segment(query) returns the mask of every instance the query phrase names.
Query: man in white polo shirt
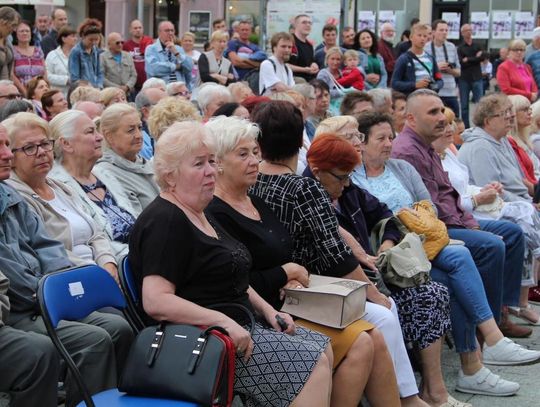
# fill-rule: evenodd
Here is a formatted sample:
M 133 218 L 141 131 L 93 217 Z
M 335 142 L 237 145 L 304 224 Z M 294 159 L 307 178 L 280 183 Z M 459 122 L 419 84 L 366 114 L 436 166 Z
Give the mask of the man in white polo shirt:
M 271 46 L 273 55 L 269 58 L 261 63 L 260 67 L 259 84 L 259 94 L 263 95 L 272 92 L 281 92 L 289 89 L 295 84 L 292 71 L 286 64 L 289 60 L 294 42 L 292 35 L 285 32 L 278 32 L 271 37 Z

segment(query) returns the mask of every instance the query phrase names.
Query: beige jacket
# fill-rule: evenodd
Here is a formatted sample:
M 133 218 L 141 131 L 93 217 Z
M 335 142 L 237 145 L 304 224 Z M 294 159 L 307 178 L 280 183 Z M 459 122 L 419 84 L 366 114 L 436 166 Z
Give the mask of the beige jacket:
M 4 181 L 9 185 L 17 190 L 34 211 L 42 218 L 46 229 L 50 237 L 63 243 L 68 254 L 69 260 L 74 264 L 78 266 L 88 264 L 88 261 L 82 259 L 74 255 L 72 251 L 73 247 L 73 241 L 69 221 L 59 213 L 45 200 L 38 195 L 25 183 L 20 180 L 13 170 L 10 179 Z M 47 178 L 45 182 L 54 190 L 55 194 L 62 194 L 64 198 L 72 202 L 78 213 L 85 218 L 92 228 L 93 234 L 86 244 L 91 247 L 93 254 L 93 258 L 96 264 L 102 267 L 107 263 L 117 264 L 111 248 L 110 241 L 103 232 L 101 232 L 96 224 L 93 220 L 84 210 L 84 205 L 78 196 L 68 187 L 63 183 Z
M 133 90 L 137 80 L 137 74 L 132 57 L 128 52 L 122 51 L 121 63 L 118 64 L 109 50 L 105 50 L 100 56 L 100 61 L 104 76 L 104 87 L 118 87 L 126 85 L 128 86 L 130 90 Z

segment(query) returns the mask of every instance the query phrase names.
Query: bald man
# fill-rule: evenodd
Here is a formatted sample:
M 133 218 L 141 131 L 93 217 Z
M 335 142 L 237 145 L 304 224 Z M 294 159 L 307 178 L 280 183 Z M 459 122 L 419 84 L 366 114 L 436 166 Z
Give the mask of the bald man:
M 57 37 L 59 30 L 63 27 L 68 25 L 68 17 L 65 10 L 58 8 L 53 11 L 51 17 L 51 27 L 50 31 L 42 40 L 40 44 L 43 51 L 45 58 L 49 52 L 53 50 L 58 46 L 57 41 Z
M 137 80 L 137 74 L 133 60 L 130 54 L 122 49 L 124 43 L 122 35 L 113 31 L 107 38 L 108 50 L 104 51 L 100 56 L 101 65 L 104 75 L 104 87 L 116 87 L 122 89 L 128 96 L 134 88 Z
M 140 90 L 145 80 L 147 79 L 145 69 L 145 53 L 146 47 L 151 45 L 153 42 L 152 38 L 144 34 L 144 28 L 142 22 L 136 19 L 131 22 L 129 31 L 131 36 L 129 40 L 124 43 L 123 50 L 129 52 L 133 59 L 137 73 L 137 81 L 135 87 L 136 91 Z

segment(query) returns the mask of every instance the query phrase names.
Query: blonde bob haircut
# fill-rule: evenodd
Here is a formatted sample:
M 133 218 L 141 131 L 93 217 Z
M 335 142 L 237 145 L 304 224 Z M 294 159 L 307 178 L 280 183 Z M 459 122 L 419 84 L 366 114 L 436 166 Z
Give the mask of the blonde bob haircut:
M 343 59 L 343 54 L 340 48 L 336 46 L 329 49 L 326 53 L 324 61 L 325 65 L 327 65 L 327 61 L 330 56 L 334 54 L 339 54 L 339 55 L 342 61 Z
M 150 133 L 155 140 L 158 140 L 162 133 L 175 122 L 194 121 L 200 122 L 202 119 L 198 111 L 194 105 L 188 101 L 180 100 L 174 97 L 166 97 L 158 102 L 152 109 L 148 118 L 147 122 Z
M 101 98 L 100 94 L 100 90 L 89 86 L 79 86 L 73 90 L 73 91 L 70 95 L 69 100 L 72 107 L 76 102 L 84 101 L 88 101 L 98 103 L 100 103 Z
M 327 133 L 334 133 L 340 135 L 340 131 L 346 126 L 351 124 L 358 128 L 358 122 L 354 116 L 346 115 L 341 115 L 328 118 L 319 123 L 317 127 L 315 132 L 314 137 L 315 138 L 322 134 Z
M 212 137 L 204 125 L 199 122 L 193 121 L 173 123 L 161 136 L 156 144 L 153 164 L 154 166 L 155 180 L 163 193 L 174 187 L 173 180 L 178 174 L 180 166 L 184 160 L 188 159 L 198 148 L 205 146 L 211 151 L 215 150 Z
M 7 131 L 9 140 L 12 147 L 16 142 L 18 133 L 22 130 L 33 129 L 38 128 L 42 130 L 47 138 L 50 139 L 50 134 L 49 123 L 34 113 L 26 112 L 20 112 L 11 116 L 0 124 L 5 127 Z
M 123 117 L 128 115 L 135 114 L 139 116 L 138 110 L 132 106 L 128 104 L 124 103 L 116 103 L 111 105 L 105 109 L 100 117 L 99 126 L 99 130 L 103 135 L 105 137 L 109 136 L 115 133 L 119 128 Z
M 211 119 L 205 126 L 212 137 L 217 159 L 221 159 L 227 154 L 233 151 L 240 142 L 248 140 L 256 142 L 259 134 L 259 129 L 257 125 L 245 119 L 234 116 L 227 117 L 225 116 L 219 116 Z
M 54 149 L 56 158 L 60 160 L 63 158 L 63 149 L 61 143 L 57 140 L 64 139 L 69 140 L 74 136 L 77 130 L 77 124 L 81 118 L 88 118 L 85 112 L 74 110 L 68 110 L 57 115 L 49 122 L 50 134 L 55 143 Z
M 111 103 L 113 99 L 114 98 L 118 95 L 123 94 L 124 98 L 126 96 L 124 91 L 122 89 L 114 87 L 107 87 L 100 91 L 100 103 L 101 103 L 106 107 L 108 107 Z
M 214 42 L 215 41 L 228 40 L 229 38 L 229 34 L 226 32 L 219 30 L 218 31 L 214 31 L 212 35 L 211 36 L 210 43 Z

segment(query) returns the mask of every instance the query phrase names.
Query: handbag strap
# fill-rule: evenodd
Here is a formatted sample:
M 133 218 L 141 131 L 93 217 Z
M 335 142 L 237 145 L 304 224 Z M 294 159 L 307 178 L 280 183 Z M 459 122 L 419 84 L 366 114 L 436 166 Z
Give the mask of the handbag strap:
M 250 330 L 249 328 L 250 335 L 253 335 L 255 326 L 255 318 L 252 312 L 246 307 L 240 304 L 234 303 L 218 303 L 210 306 L 206 306 L 206 308 L 212 309 L 225 308 L 235 308 L 239 309 L 245 313 L 248 317 L 250 322 Z
M 202 331 L 197 340 L 195 348 L 192 351 L 192 355 L 188 367 L 188 374 L 193 374 L 198 364 L 199 359 L 202 357 L 208 341 L 208 337 L 210 336 L 212 331 L 218 331 L 228 336 L 229 336 L 228 332 L 223 328 L 219 326 L 211 326 L 206 329 Z
M 380 220 L 373 228 L 371 232 L 370 239 L 371 248 L 375 252 L 377 252 L 382 242 L 382 239 L 384 235 L 386 226 L 389 221 L 392 221 L 396 226 L 399 231 L 402 235 L 406 235 L 409 231 L 401 221 L 396 216 L 392 216 L 387 218 Z

